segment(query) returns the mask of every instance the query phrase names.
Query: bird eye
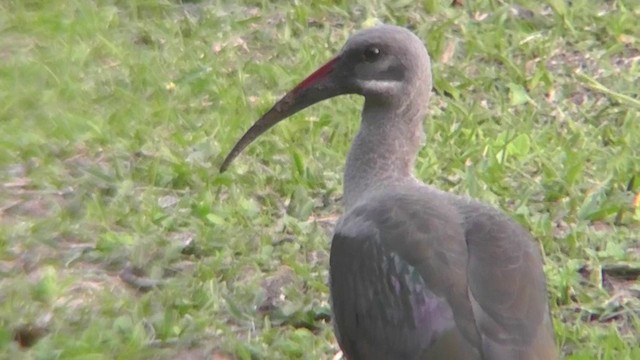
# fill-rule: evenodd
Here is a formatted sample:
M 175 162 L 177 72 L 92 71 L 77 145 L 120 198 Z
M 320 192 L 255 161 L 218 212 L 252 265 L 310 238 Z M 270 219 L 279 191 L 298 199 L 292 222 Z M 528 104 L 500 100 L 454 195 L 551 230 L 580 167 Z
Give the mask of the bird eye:
M 364 50 L 364 60 L 368 62 L 372 62 L 377 60 L 382 52 L 376 47 L 369 47 Z

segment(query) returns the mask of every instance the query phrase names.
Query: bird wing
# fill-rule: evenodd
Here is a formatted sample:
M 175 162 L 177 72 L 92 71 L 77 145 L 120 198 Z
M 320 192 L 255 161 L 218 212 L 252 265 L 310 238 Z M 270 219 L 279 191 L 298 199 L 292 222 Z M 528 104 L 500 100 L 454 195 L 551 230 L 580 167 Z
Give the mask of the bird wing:
M 545 282 L 540 257 L 529 235 L 518 225 L 494 209 L 440 192 L 428 190 L 422 192 L 389 190 L 369 198 L 349 211 L 337 226 L 331 249 L 331 286 L 336 330 L 341 346 L 349 359 L 411 359 L 415 358 L 480 359 L 555 359 L 555 349 L 548 308 Z M 421 322 L 416 320 L 421 307 L 415 303 L 417 298 L 427 310 Z M 395 291 L 393 279 L 400 279 L 400 291 Z M 401 353 L 396 349 L 411 349 Z
M 545 278 L 539 249 L 529 233 L 518 224 L 497 210 L 476 202 L 467 202 L 460 208 L 465 221 L 465 236 L 467 243 L 469 256 L 468 269 L 469 295 L 472 305 L 476 324 L 482 340 L 482 351 L 487 359 L 526 359 L 551 360 L 557 358 L 552 324 L 548 306 L 548 298 Z
M 478 348 L 479 340 L 473 319 L 473 310 L 467 296 L 466 274 L 467 252 L 463 230 L 454 209 L 441 206 L 428 206 L 403 193 L 388 192 L 372 198 L 348 212 L 337 226 L 331 247 L 330 280 L 336 333 L 342 349 L 349 359 L 422 359 L 428 354 L 428 358 L 471 359 L 479 358 Z

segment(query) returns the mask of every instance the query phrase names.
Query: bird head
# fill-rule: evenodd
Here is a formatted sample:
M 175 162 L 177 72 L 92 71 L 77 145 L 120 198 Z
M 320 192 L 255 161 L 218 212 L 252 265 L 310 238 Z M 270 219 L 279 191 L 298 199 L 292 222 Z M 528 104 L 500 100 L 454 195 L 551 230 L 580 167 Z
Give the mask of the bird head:
M 384 105 L 395 104 L 401 107 L 403 103 L 417 100 L 426 103 L 431 87 L 431 74 L 430 59 L 422 41 L 406 28 L 388 25 L 380 25 L 356 32 L 347 42 L 338 55 L 319 68 L 292 89 L 253 125 L 236 144 L 219 168 L 221 172 L 225 171 L 238 154 L 258 137 L 279 122 L 315 103 L 344 94 L 358 94 L 364 96 L 368 104 L 377 104 Z M 424 100 L 415 97 L 424 96 Z

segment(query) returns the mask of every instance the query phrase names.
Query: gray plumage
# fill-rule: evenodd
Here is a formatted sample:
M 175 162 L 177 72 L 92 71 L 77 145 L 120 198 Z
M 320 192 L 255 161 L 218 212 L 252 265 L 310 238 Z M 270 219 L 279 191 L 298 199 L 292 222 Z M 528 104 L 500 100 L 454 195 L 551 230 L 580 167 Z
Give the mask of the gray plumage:
M 346 357 L 351 360 L 402 359 L 525 359 L 551 360 L 557 358 L 540 253 L 531 236 L 519 225 L 497 210 L 474 200 L 444 192 L 419 182 L 412 175 L 416 155 L 423 142 L 422 125 L 432 85 L 429 55 L 419 38 L 404 28 L 385 25 L 360 31 L 351 37 L 339 55 L 298 85 L 252 126 L 236 145 L 221 167 L 222 172 L 244 147 L 277 122 L 319 101 L 342 94 L 355 93 L 365 97 L 360 129 L 348 154 L 344 180 L 345 213 L 337 225 L 331 246 L 330 285 L 336 335 Z

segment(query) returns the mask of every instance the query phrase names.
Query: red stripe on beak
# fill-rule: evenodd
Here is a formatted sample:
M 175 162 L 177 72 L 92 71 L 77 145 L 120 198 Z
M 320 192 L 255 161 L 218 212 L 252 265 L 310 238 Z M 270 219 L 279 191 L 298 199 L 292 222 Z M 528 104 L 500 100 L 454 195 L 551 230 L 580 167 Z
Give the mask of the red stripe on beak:
M 339 60 L 339 57 L 335 57 L 319 68 L 305 79 L 296 86 L 291 92 L 295 94 L 309 87 L 314 84 L 318 81 L 325 77 L 333 71 L 335 67 L 335 63 Z

